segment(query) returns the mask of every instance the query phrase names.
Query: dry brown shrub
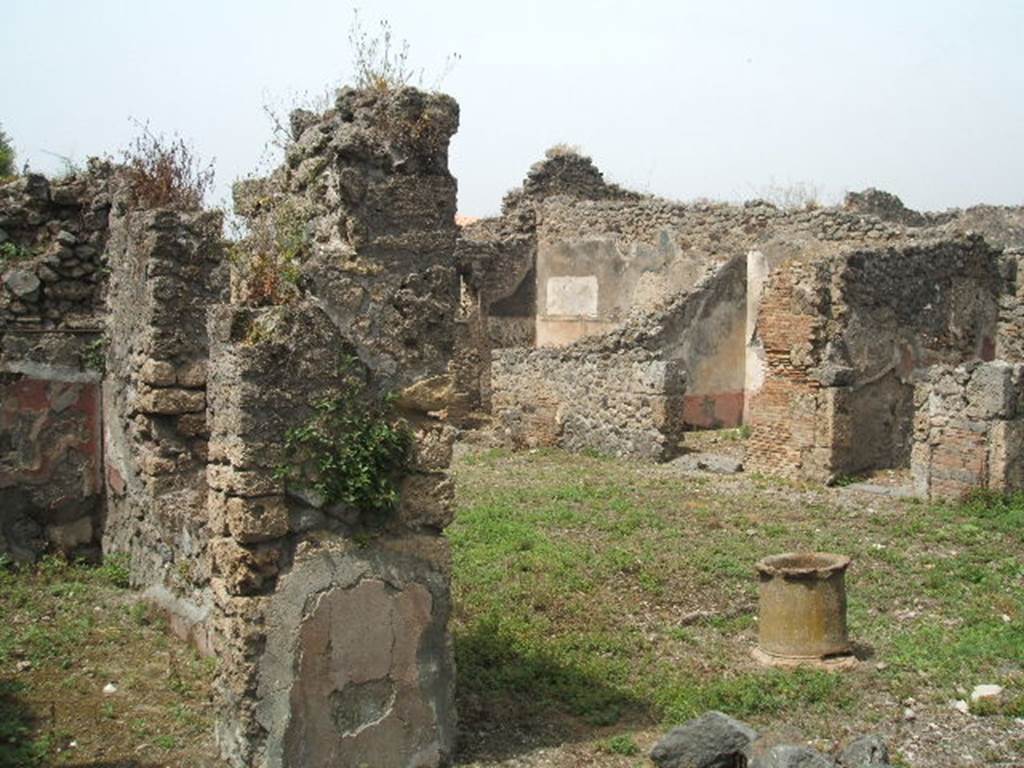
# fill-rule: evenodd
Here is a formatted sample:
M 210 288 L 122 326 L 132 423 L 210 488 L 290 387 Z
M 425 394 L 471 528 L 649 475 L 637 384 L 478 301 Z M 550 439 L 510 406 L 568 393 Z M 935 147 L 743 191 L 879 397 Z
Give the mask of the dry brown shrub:
M 168 207 L 179 210 L 199 210 L 202 206 L 204 197 L 212 186 L 214 175 L 213 162 L 203 163 L 189 144 L 179 137 L 169 139 L 150 130 L 148 124 L 138 124 L 140 133 L 124 152 L 122 159 L 124 179 L 134 204 L 146 208 Z
M 247 222 L 247 230 L 232 249 L 232 256 L 238 278 L 236 299 L 246 304 L 261 306 L 284 304 L 294 299 L 300 292 L 301 264 L 309 254 L 311 240 L 307 225 L 308 215 L 306 210 L 289 200 L 284 200 Z

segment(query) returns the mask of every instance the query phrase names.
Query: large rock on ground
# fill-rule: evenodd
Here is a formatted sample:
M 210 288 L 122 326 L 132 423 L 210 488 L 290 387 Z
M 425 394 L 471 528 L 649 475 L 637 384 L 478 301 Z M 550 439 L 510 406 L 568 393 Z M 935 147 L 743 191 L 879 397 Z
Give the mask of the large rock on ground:
M 808 747 L 781 744 L 774 746 L 750 762 L 750 768 L 836 768 L 836 763 L 830 758 Z
M 889 763 L 888 749 L 884 740 L 879 736 L 871 734 L 859 737 L 853 740 L 841 750 L 837 757 L 837 762 L 841 768 L 885 768 Z
M 745 724 L 720 712 L 712 711 L 670 731 L 652 750 L 650 757 L 659 768 L 732 768 L 748 757 L 751 744 L 758 738 L 758 733 Z

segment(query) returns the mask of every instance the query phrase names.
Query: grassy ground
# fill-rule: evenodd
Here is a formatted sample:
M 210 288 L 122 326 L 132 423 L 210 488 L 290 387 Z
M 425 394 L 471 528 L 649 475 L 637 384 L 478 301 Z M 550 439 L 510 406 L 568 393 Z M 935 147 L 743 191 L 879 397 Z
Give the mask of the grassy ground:
M 98 768 L 135 768 L 143 766 L 213 766 L 209 686 L 214 667 L 169 636 L 162 620 L 154 618 L 127 588 L 127 572 L 116 559 L 100 568 L 70 564 L 51 557 L 32 570 L 0 570 L 0 768 L 71 765 Z M 103 693 L 109 683 L 117 690 Z
M 635 765 L 624 754 L 647 749 L 660 727 L 717 708 L 789 738 L 809 738 L 824 747 L 857 732 L 884 731 L 913 765 L 927 751 L 930 765 L 985 764 L 1024 757 L 1024 728 L 1013 720 L 1024 713 L 1024 499 L 945 506 L 800 487 L 759 478 L 684 475 L 669 468 L 544 451 L 515 455 L 493 451 L 466 456 L 458 469 L 459 513 L 449 532 L 455 551 L 455 629 L 466 760 L 488 765 L 523 749 L 576 741 L 576 748 L 555 750 L 553 766 L 570 756 L 579 764 Z M 756 559 L 794 549 L 836 551 L 855 558 L 848 577 L 850 630 L 864 661 L 854 673 L 760 669 L 749 655 L 756 640 Z M 1000 683 L 1008 688 L 1002 703 L 977 717 L 960 715 L 949 706 L 979 683 Z M 959 744 L 929 739 L 930 724 Z M 977 730 L 977 745 L 966 735 Z
M 778 736 L 827 748 L 855 733 L 881 731 L 895 748 L 897 765 L 1024 765 L 1024 633 L 1024 498 L 946 506 L 858 494 L 848 489 L 807 488 L 750 476 L 687 476 L 669 467 L 544 451 L 520 454 L 489 451 L 467 455 L 458 463 L 459 513 L 449 531 L 455 557 L 455 639 L 459 673 L 460 766 L 636 766 L 665 727 L 715 707 Z M 168 636 L 160 622 L 136 605 L 117 561 L 98 569 L 47 560 L 33 571 L 0 571 L 0 766 L 215 766 L 208 687 L 214 668 Z M 756 586 L 752 565 L 763 555 L 794 549 L 838 551 L 855 558 L 848 576 L 850 630 L 863 661 L 852 673 L 762 670 L 749 656 L 756 639 Z M 965 716 L 949 706 L 979 683 L 999 683 L 1008 689 L 999 705 Z M 109 681 L 118 692 L 102 694 Z

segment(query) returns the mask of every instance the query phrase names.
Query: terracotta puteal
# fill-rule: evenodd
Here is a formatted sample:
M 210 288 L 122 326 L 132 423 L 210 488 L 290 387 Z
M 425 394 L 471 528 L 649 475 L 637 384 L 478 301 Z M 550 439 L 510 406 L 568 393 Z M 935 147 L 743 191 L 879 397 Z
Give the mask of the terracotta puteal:
M 850 557 L 834 554 L 813 552 L 809 553 L 785 553 L 764 558 L 756 565 L 759 575 L 759 651 L 769 657 L 784 661 L 818 660 L 850 654 L 846 617 L 847 606 L 845 586 L 845 573 L 851 562 Z

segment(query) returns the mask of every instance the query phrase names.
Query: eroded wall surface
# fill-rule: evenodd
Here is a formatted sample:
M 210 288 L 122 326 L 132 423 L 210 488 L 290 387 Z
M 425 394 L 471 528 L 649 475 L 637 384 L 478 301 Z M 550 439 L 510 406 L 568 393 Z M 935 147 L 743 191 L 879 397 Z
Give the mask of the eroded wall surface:
M 1024 365 L 995 361 L 956 366 L 939 364 L 930 369 L 914 389 L 916 408 L 911 467 L 916 492 L 924 498 L 961 498 L 973 491 L 983 489 L 999 492 L 1012 492 L 1024 489 L 1024 415 L 1020 411 Z
M 452 517 L 453 486 L 447 472 L 454 432 L 446 420 L 457 399 L 452 366 L 460 295 L 455 253 L 455 182 L 447 168 L 447 144 L 458 123 L 458 108 L 450 98 L 406 89 L 385 94 L 343 90 L 329 112 L 293 114 L 294 142 L 285 165 L 267 179 L 238 187 L 238 205 L 252 221 L 299 209 L 307 237 L 294 282 L 280 300 L 257 302 L 239 285 L 232 303 L 211 311 L 209 497 L 216 625 L 221 659 L 219 739 L 226 757 L 239 766 L 438 766 L 450 757 L 454 743 L 454 675 L 450 634 L 450 554 L 441 532 Z M 288 439 L 333 398 L 358 396 L 341 385 L 349 375 L 364 383 L 366 403 L 390 395 L 412 434 L 413 454 L 392 509 L 367 509 L 316 492 L 317 471 L 294 465 Z

